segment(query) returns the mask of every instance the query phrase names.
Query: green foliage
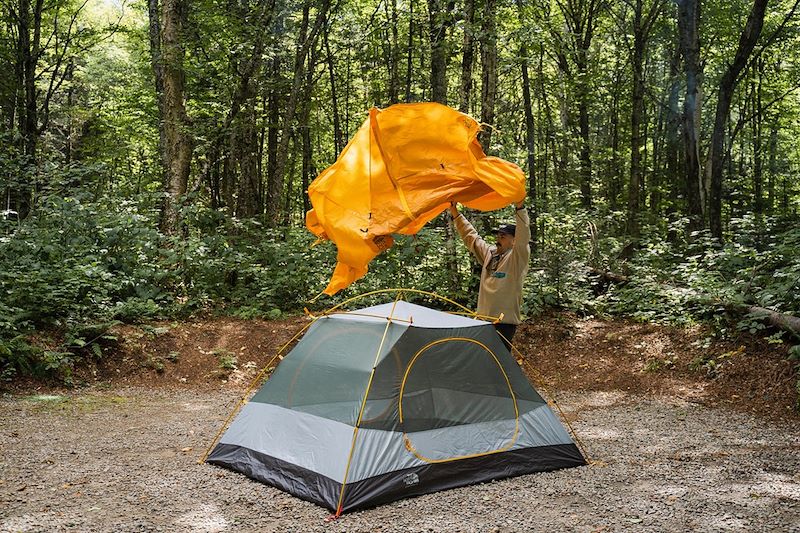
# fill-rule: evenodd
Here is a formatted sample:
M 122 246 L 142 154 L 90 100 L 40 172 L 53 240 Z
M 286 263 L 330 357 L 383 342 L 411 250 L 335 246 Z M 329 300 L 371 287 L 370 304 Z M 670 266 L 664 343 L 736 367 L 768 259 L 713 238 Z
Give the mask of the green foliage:
M 647 361 L 644 368 L 644 372 L 657 372 L 663 370 L 668 370 L 674 368 L 676 362 L 676 358 L 666 358 L 662 359 L 654 358 Z
M 591 219 L 588 213 L 581 211 L 573 213 L 559 210 L 542 215 L 540 219 L 545 235 L 541 253 L 534 259 L 530 270 L 527 296 L 525 300 L 528 312 L 534 313 L 546 306 L 564 307 L 582 310 L 588 305 L 591 295 L 587 281 L 589 264 L 593 255 L 592 245 L 587 233 Z
M 738 356 L 744 353 L 744 346 L 737 349 L 718 355 L 714 355 L 710 353 L 704 353 L 693 360 L 689 365 L 690 370 L 695 371 L 704 370 L 709 378 L 716 378 L 722 371 L 727 361 L 734 357 Z
M 218 358 L 219 364 L 219 368 L 226 371 L 231 371 L 236 370 L 238 364 L 238 360 L 235 354 L 223 350 L 212 352 Z
M 788 355 L 789 359 L 800 362 L 800 344 L 792 346 L 789 350 Z
M 193 208 L 186 210 L 187 234 L 179 238 L 166 238 L 157 231 L 153 197 L 141 194 L 135 202 L 82 196 L 45 197 L 36 211 L 22 224 L 4 224 L 0 241 L 0 292 L 5 296 L 0 304 L 0 375 L 6 380 L 19 373 L 67 377 L 75 359 L 103 357 L 103 347 L 116 340 L 106 332 L 118 322 L 139 322 L 213 309 L 229 310 L 243 316 L 275 319 L 299 308 L 324 286 L 333 267 L 333 246 L 309 247 L 315 238 L 302 228 L 265 229 L 256 221 L 242 222 L 207 209 Z M 35 331 L 52 331 L 60 346 L 58 350 L 48 352 L 31 344 L 28 337 Z M 153 336 L 163 333 L 152 328 Z

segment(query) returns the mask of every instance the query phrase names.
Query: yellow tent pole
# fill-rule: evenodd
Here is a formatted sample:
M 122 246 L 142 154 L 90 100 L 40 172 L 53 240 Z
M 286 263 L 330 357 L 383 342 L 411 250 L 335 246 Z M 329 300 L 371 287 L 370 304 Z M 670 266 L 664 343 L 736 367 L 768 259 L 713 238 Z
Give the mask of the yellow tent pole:
M 402 292 L 397 295 L 387 319 L 387 323 L 382 338 L 375 356 L 372 369 L 364 395 L 357 420 L 353 432 L 350 451 L 348 455 L 345 472 L 343 479 L 336 511 L 334 517 L 340 516 L 343 509 L 343 500 L 351 463 L 355 448 L 359 428 L 363 415 L 375 373 L 375 370 L 392 321 L 392 316 L 397 303 L 402 295 Z
M 464 311 L 469 315 L 473 317 L 479 316 L 476 312 L 471 310 L 455 301 L 431 292 L 409 288 L 390 288 L 372 291 L 352 297 L 330 308 L 322 313 L 324 315 L 330 314 L 344 306 L 354 301 L 373 295 L 391 293 L 413 293 L 433 297 L 441 300 L 456 306 Z M 486 317 L 481 315 L 482 318 L 495 320 L 495 317 Z

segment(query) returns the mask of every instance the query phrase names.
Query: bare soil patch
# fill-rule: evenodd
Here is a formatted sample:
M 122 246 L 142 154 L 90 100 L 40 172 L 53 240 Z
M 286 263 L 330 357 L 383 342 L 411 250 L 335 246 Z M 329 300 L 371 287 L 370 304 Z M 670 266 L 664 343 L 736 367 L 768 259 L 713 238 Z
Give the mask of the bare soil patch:
M 542 387 L 563 391 L 621 391 L 638 395 L 662 395 L 708 405 L 722 405 L 741 411 L 756 413 L 762 416 L 800 420 L 798 408 L 798 363 L 787 359 L 788 346 L 771 344 L 764 339 L 744 334 L 732 340 L 716 341 L 704 327 L 679 328 L 637 323 L 625 320 L 604 321 L 593 318 L 579 318 L 566 312 L 529 320 L 519 329 L 514 341 L 536 371 L 530 377 Z

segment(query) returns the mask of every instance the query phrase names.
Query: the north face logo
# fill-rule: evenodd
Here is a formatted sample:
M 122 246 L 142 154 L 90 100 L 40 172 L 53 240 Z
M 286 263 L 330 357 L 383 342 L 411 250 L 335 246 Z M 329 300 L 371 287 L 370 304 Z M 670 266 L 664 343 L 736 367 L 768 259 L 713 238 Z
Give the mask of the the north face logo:
M 406 486 L 409 486 L 414 485 L 419 483 L 419 478 L 417 474 L 415 473 L 409 473 L 403 477 L 403 481 Z

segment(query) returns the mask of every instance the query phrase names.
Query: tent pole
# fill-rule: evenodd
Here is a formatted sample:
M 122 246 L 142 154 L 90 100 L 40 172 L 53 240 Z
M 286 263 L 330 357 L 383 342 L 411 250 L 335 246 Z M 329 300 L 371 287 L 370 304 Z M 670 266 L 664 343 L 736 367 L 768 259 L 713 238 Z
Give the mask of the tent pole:
M 380 355 L 392 322 L 392 317 L 397 303 L 402 296 L 403 292 L 398 292 L 388 317 L 386 326 L 374 360 L 372 369 L 364 395 L 354 430 L 344 476 L 342 482 L 339 499 L 336 512 L 334 518 L 341 516 L 343 509 L 343 502 L 347 480 L 356 442 L 360 424 L 361 423 L 366 403 L 371 387 Z

